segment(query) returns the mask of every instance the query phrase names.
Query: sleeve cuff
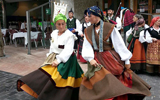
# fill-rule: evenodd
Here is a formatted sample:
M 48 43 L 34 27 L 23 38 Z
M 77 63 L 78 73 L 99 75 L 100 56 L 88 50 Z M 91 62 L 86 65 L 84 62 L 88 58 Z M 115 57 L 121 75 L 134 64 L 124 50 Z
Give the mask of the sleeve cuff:
M 131 61 L 127 60 L 126 59 L 125 64 L 130 64 L 130 62 Z
M 88 59 L 89 62 L 94 59 L 92 58 Z
M 57 62 L 60 63 L 61 63 L 61 60 L 56 57 Z
M 51 54 L 49 53 L 47 53 L 46 56 L 47 57 Z
M 78 29 L 75 29 L 76 32 L 78 32 Z
M 82 32 L 78 32 L 79 37 L 81 34 L 84 34 Z

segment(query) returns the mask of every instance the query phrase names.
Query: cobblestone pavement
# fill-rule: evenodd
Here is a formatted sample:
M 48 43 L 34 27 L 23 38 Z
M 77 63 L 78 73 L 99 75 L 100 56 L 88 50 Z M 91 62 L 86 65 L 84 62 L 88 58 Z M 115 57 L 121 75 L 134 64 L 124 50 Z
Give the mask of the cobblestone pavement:
M 16 88 L 16 83 L 18 78 L 19 79 L 21 76 L 14 74 L 2 71 L 0 71 L 0 100 L 37 100 L 26 93 L 22 91 L 23 92 L 18 92 Z M 151 90 L 152 94 L 150 97 L 147 97 L 143 100 L 160 100 L 160 77 L 158 76 L 152 76 L 144 74 L 140 74 L 137 76 L 139 76 L 149 84 L 152 88 Z
M 45 54 L 49 51 L 45 49 L 34 50 L 32 51 L 32 55 L 27 55 L 27 50 L 22 47 L 23 48 L 17 47 L 19 48 L 11 47 L 5 47 L 5 51 L 7 55 L 7 57 L 5 58 L 0 58 L 0 100 L 37 100 L 26 93 L 22 91 L 23 92 L 18 92 L 16 88 L 16 84 L 17 80 L 18 79 L 24 75 L 25 75 L 33 71 L 38 68 L 42 63 L 44 60 Z M 147 97 L 143 100 L 160 100 L 160 76 L 156 75 L 152 76 L 147 74 L 137 74 L 152 87 L 151 91 L 152 95 L 149 97 Z M 80 63 L 80 65 L 82 68 L 85 73 L 87 70 L 87 65 L 85 64 Z M 19 60 L 19 58 L 23 58 L 23 60 Z M 35 63 L 36 61 L 36 65 Z
M 2 71 L 0 71 L 0 100 L 37 100 L 26 93 L 24 92 L 18 92 L 16 88 L 16 83 L 18 78 L 19 79 L 21 76 L 14 74 Z
M 151 90 L 151 96 L 149 97 L 147 97 L 143 100 L 160 100 L 160 76 L 158 75 L 156 75 L 152 76 L 154 75 L 142 74 L 138 74 L 138 76 L 139 76 L 152 87 Z

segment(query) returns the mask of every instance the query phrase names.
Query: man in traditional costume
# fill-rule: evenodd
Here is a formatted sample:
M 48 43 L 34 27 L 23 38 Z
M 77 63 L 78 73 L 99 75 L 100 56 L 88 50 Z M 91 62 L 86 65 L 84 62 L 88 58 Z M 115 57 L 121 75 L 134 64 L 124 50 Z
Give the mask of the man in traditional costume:
M 120 29 L 121 31 L 122 25 L 120 18 L 118 16 L 114 16 L 114 7 L 113 2 L 109 8 L 108 7 L 107 14 L 107 18 L 112 24 L 113 21 L 116 22 L 116 27 L 119 31 Z M 113 24 L 114 24 L 114 23 L 113 22 Z
M 124 41 L 126 45 L 126 35 L 127 31 L 128 31 L 134 27 L 135 23 L 133 21 L 133 17 L 135 14 L 132 9 L 129 9 L 122 7 L 120 13 L 120 19 L 122 20 L 122 24 L 124 33 Z
M 72 11 L 72 7 L 71 9 L 68 13 L 69 18 L 67 20 L 67 28 L 74 34 L 78 37 L 79 37 L 78 35 L 78 28 L 80 25 L 80 21 L 72 15 L 74 15 L 73 9 Z M 74 47 L 75 51 L 76 51 L 78 47 L 79 38 L 78 39 L 78 40 L 75 41 Z

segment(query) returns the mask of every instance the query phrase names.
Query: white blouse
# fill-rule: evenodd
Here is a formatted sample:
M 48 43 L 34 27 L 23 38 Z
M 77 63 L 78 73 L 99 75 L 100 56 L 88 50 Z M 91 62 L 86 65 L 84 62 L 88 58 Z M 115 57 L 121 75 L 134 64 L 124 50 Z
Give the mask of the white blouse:
M 130 59 L 132 57 L 132 53 L 127 49 L 121 36 L 119 32 L 116 28 L 114 28 L 111 34 L 111 39 L 115 50 L 120 56 L 122 61 L 125 61 L 125 64 L 130 64 L 129 58 Z M 94 60 L 94 53 L 93 49 L 91 45 L 86 38 L 87 37 L 84 37 L 84 41 L 82 51 L 82 56 L 85 60 L 90 62 L 93 58 Z
M 117 21 L 116 28 L 119 30 L 121 30 L 122 26 L 122 23 L 120 18 L 118 17 L 116 17 L 116 23 Z
M 120 18 L 118 17 L 116 17 L 116 20 L 115 20 L 117 24 L 116 23 L 116 28 L 119 30 L 121 30 L 122 26 L 122 23 Z M 109 15 L 108 18 L 110 20 L 111 20 L 113 16 L 112 14 L 111 18 Z
M 81 24 L 78 28 L 78 35 L 79 35 L 83 34 L 82 30 L 83 32 L 82 28 L 83 30 L 83 24 Z M 84 27 L 86 27 L 86 28 L 92 24 L 89 22 L 88 23 L 84 23 Z
M 146 39 L 144 36 L 144 30 L 140 32 L 139 41 L 142 43 L 147 42 L 148 43 L 152 43 L 152 38 L 149 32 L 148 31 L 147 29 L 146 34 Z M 153 28 L 149 28 L 152 30 L 150 31 L 154 30 L 158 32 L 160 31 L 160 28 L 157 30 Z
M 56 53 L 56 55 L 57 53 L 56 58 L 59 63 L 61 62 L 65 63 L 69 58 L 73 52 L 74 42 L 77 38 L 73 33 L 68 30 L 65 31 L 62 35 L 58 36 L 58 30 L 54 30 L 51 34 L 51 39 L 52 37 L 50 48 L 49 53 L 47 53 L 47 56 L 52 53 Z M 57 47 L 61 46 L 59 45 L 64 46 L 64 49 L 60 48 Z

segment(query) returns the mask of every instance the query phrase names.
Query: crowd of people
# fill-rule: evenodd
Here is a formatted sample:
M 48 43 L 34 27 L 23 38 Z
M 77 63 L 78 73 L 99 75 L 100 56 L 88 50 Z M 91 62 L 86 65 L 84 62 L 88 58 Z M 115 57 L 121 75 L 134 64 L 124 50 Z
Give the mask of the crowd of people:
M 152 19 L 150 27 L 145 24 L 145 20 L 142 15 L 136 14 L 132 17 L 133 23 L 127 25 L 133 25 L 126 33 L 128 39 L 130 36 L 132 36 L 127 47 L 121 35 L 120 31 L 123 25 L 120 17 L 115 17 L 113 9 L 108 9 L 107 13 L 103 11 L 97 6 L 92 6 L 84 11 L 84 22 L 81 24 L 79 20 L 74 17 L 74 13 L 71 9 L 68 13 L 69 18 L 67 19 L 65 15 L 59 14 L 54 18 L 54 22 L 56 29 L 51 34 L 51 43 L 49 52 L 46 59 L 40 68 L 29 74 L 20 78 L 17 82 L 17 87 L 18 91 L 24 91 L 31 95 L 39 100 L 143 100 L 147 96 L 151 95 L 150 91 L 151 87 L 144 81 L 138 76 L 135 73 L 147 71 L 150 72 L 151 68 L 153 69 L 152 73 L 156 72 L 160 72 L 160 69 L 158 70 L 160 63 L 159 51 L 160 37 L 160 17 L 156 17 Z M 88 69 L 86 73 L 83 72 L 77 60 L 78 58 L 80 62 L 88 63 Z M 153 65 L 147 69 L 146 64 Z

